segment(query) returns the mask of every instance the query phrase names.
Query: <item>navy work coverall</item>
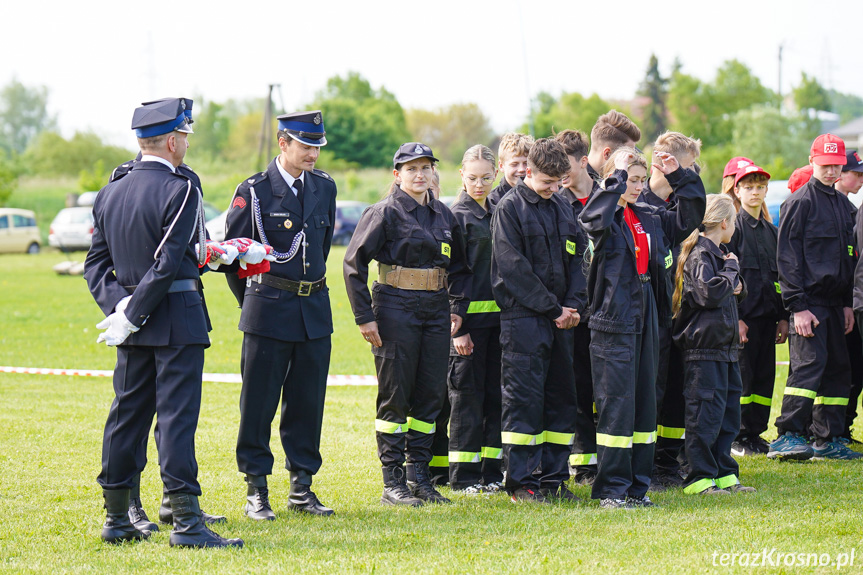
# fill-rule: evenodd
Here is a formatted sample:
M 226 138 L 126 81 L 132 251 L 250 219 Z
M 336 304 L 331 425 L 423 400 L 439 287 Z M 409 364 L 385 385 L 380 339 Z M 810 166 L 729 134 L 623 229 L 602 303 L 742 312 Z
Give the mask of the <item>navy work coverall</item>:
M 817 441 L 831 441 L 842 434 L 851 383 L 850 365 L 845 335 L 844 308 L 852 308 L 852 283 L 856 260 L 850 202 L 845 195 L 813 178 L 783 203 L 778 237 L 777 256 L 779 279 L 784 306 L 792 314 L 789 329 L 790 374 L 785 389 L 781 413 L 775 422 L 779 435 L 789 432 L 807 433 L 807 423 L 811 417 L 810 431 Z M 820 322 L 813 330 L 814 337 L 804 338 L 796 333 L 793 314 L 808 309 Z
M 737 261 L 726 258 L 721 248 L 700 234 L 684 265 L 681 307 L 674 325 L 674 342 L 683 351 L 685 376 L 684 396 L 686 401 L 685 422 L 686 428 L 685 447 L 690 469 L 685 484 L 685 493 L 698 493 L 713 486 L 723 489 L 739 483 L 739 467 L 729 451 L 740 429 L 740 401 L 742 386 L 738 363 L 739 335 L 737 306 L 746 296 L 745 285 L 735 299 L 734 290 L 742 282 Z
M 705 201 L 704 188 L 694 171 L 680 168 L 667 176 L 669 183 L 678 190 L 679 209 L 671 211 L 641 203 L 630 205 L 648 236 L 650 249 L 648 272 L 640 276 L 637 272 L 634 239 L 624 219 L 624 208 L 617 205 L 621 194 L 626 190 L 627 171 L 617 170 L 605 181 L 605 189 L 595 193 L 581 214 L 580 222 L 592 239 L 594 247 L 588 280 L 588 294 L 590 298 L 591 357 L 596 405 L 598 414 L 597 433 L 598 470 L 592 493 L 595 499 L 643 498 L 650 484 L 656 437 L 656 379 L 659 361 L 658 316 L 665 312 L 666 298 L 654 296 L 666 292 L 667 286 L 663 272 L 670 260 L 672 247 L 685 239 L 685 232 L 697 226 L 703 216 Z
M 524 184 L 520 183 L 496 205 L 492 221 L 492 287 L 495 300 L 501 309 L 502 387 L 502 441 L 506 466 L 506 490 L 513 492 L 520 488 L 537 491 L 541 489 L 557 490 L 568 477 L 567 461 L 573 440 L 576 406 L 576 397 L 572 363 L 573 343 L 572 330 L 558 330 L 553 321 L 562 314 L 562 306 L 584 310 L 584 301 L 578 299 L 585 282 L 572 281 L 574 276 L 581 273 L 578 264 L 578 233 L 570 205 L 556 193 L 547 201 Z M 540 467 L 541 475 L 533 474 Z
M 464 317 L 469 301 L 465 296 L 465 283 L 470 272 L 464 261 L 464 242 L 460 227 L 447 207 L 429 195 L 426 205 L 421 205 L 397 186 L 389 195 L 363 212 L 346 252 L 343 269 L 348 296 L 358 326 L 376 320 L 383 346 L 372 346 L 378 379 L 377 413 L 375 423 L 378 452 L 383 467 L 400 466 L 407 460 L 411 463 L 431 462 L 435 423 L 445 399 L 450 336 L 450 312 Z M 433 291 L 400 289 L 379 281 L 374 282 L 371 296 L 367 286 L 369 263 L 374 259 L 381 264 L 416 269 L 444 268 L 448 271 L 449 290 L 443 288 Z

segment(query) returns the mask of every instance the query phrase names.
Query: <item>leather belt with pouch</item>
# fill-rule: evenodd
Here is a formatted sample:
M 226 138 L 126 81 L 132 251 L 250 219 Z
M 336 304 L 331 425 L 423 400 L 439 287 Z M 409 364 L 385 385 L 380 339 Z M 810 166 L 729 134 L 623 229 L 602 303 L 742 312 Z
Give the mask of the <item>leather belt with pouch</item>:
M 326 284 L 326 279 L 325 277 L 313 282 L 307 281 L 297 281 L 281 278 L 268 274 L 260 274 L 258 283 L 289 292 L 296 293 L 300 296 L 308 296 L 322 290 Z
M 447 271 L 443 268 L 437 267 L 426 269 L 407 268 L 400 266 L 394 266 L 378 263 L 378 282 L 400 289 L 411 290 L 436 291 L 448 288 L 447 277 Z
M 183 279 L 181 280 L 174 280 L 166 293 L 191 292 L 198 292 L 198 280 L 194 279 Z M 127 291 L 134 292 L 138 285 L 134 285 L 130 286 L 123 286 Z

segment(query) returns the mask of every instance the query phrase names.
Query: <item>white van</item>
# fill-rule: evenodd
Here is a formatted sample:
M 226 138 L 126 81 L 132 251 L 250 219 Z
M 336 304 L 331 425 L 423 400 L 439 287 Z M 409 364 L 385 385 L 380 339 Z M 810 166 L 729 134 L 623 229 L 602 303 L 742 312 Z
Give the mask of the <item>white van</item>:
M 35 254 L 39 253 L 41 237 L 36 222 L 34 211 L 12 208 L 0 208 L 0 253 L 26 253 Z

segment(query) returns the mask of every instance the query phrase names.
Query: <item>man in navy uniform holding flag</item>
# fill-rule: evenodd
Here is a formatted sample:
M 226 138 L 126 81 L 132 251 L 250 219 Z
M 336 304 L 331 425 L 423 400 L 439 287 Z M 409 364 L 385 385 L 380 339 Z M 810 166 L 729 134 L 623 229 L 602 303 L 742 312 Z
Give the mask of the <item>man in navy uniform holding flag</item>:
M 169 544 L 184 547 L 220 547 L 244 545 L 240 539 L 227 540 L 209 530 L 203 520 L 197 497 L 202 494 L 197 479 L 194 439 L 200 409 L 204 350 L 209 345 L 208 320 L 198 288 L 200 263 L 207 261 L 196 256 L 195 242 L 206 255 L 201 199 L 189 178 L 178 172 L 188 147 L 187 134 L 192 133 L 185 114 L 185 100 L 176 98 L 136 108 L 132 123 L 143 155 L 126 175 L 111 182 L 100 192 L 94 206 L 94 228 L 92 245 L 85 262 L 85 278 L 96 302 L 107 316 L 97 327 L 106 330 L 96 340 L 118 348 L 113 380 L 115 395 L 104 431 L 102 470 L 97 479 L 102 488 L 107 514 L 101 537 L 109 543 L 148 538 L 150 531 L 137 529 L 128 519 L 130 491 L 139 472 L 138 447 L 150 431 L 154 415 L 158 413 L 160 431 L 158 441 L 162 479 L 171 505 L 174 527 Z
M 327 173 L 313 169 L 321 147 L 327 143 L 321 111 L 308 111 L 279 116 L 278 142 L 281 153 L 271 161 L 266 170 L 244 180 L 235 191 L 226 221 L 226 238 L 249 237 L 272 247 L 275 260 L 267 273 L 257 273 L 254 265 L 226 277 L 242 309 L 239 328 L 244 334 L 241 363 L 243 383 L 240 401 L 241 418 L 236 452 L 239 471 L 245 474 L 247 485 L 246 515 L 255 520 L 275 520 L 269 501 L 267 478 L 272 472 L 274 457 L 269 447 L 271 423 L 281 402 L 280 436 L 290 474 L 289 509 L 320 516 L 333 515 L 333 510 L 322 505 L 311 488 L 312 479 L 321 466 L 320 439 L 333 327 L 325 275 L 335 219 L 336 185 Z

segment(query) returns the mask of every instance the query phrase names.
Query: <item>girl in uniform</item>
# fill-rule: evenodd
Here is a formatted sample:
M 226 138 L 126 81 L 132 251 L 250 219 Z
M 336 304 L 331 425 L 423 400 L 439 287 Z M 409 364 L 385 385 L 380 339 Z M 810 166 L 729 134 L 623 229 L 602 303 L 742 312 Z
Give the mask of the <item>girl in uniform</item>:
M 450 352 L 448 382 L 449 398 L 451 405 L 449 463 L 450 483 L 453 489 L 468 494 L 499 491 L 502 487 L 501 455 L 501 380 L 500 309 L 494 301 L 491 283 L 491 219 L 494 207 L 487 199 L 497 175 L 494 155 L 487 146 L 477 145 L 468 149 L 463 156 L 461 173 L 463 189 L 452 209 L 453 214 L 462 229 L 467 247 L 466 256 L 467 264 L 473 273 L 467 287 L 470 304 L 460 330 L 454 333 Z
M 450 336 L 460 328 L 468 306 L 464 289 L 470 273 L 464 262 L 462 230 L 450 211 L 430 193 L 435 159 L 429 146 L 415 142 L 402 145 L 394 156 L 394 180 L 389 195 L 363 212 L 347 249 L 344 262 L 344 276 L 349 299 L 362 336 L 372 345 L 378 380 L 377 414 L 375 423 L 378 451 L 382 464 L 384 487 L 382 504 L 419 506 L 426 502 L 449 503 L 432 485 L 429 474 L 435 423 L 444 401 Z M 367 286 L 369 264 L 374 258 L 378 263 L 378 280 L 374 282 L 371 296 Z
M 682 245 L 678 261 L 674 299 L 674 342 L 683 350 L 685 375 L 684 394 L 686 401 L 685 428 L 685 448 L 690 467 L 685 483 L 684 493 L 715 494 L 750 491 L 755 488 L 742 486 L 738 478 L 739 468 L 729 451 L 740 427 L 740 399 L 742 384 L 737 361 L 739 342 L 737 302 L 746 296 L 739 272 L 738 258 L 733 254 L 723 252 L 721 244 L 730 241 L 735 231 L 735 211 L 733 201 L 725 194 L 709 196 L 703 223 Z
M 701 181 L 692 170 L 682 170 L 673 155 L 655 151 L 654 168 L 663 172 L 676 191 L 680 205 L 677 213 L 636 202 L 647 178 L 647 164 L 643 156 L 633 148 L 624 147 L 617 150 L 603 166 L 604 187 L 591 197 L 578 219 L 594 244 L 587 286 L 590 300 L 591 358 L 597 414 L 597 447 L 598 467 L 591 497 L 601 500 L 601 507 L 612 509 L 654 505 L 646 494 L 650 484 L 656 435 L 655 379 L 658 367 L 658 325 L 656 295 L 666 288 L 659 285 L 658 266 L 663 266 L 673 244 L 683 239 L 681 233 L 696 204 L 703 201 L 703 186 L 693 184 Z

